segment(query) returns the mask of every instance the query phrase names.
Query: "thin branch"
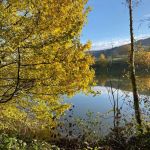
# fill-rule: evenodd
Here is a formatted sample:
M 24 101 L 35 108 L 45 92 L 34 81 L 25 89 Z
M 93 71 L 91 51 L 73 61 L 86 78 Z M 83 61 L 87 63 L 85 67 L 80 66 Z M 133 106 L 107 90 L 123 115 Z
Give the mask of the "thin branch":
M 4 103 L 10 101 L 14 96 L 17 92 L 18 90 L 20 79 L 19 81 L 20 77 L 20 67 L 21 63 L 20 58 L 20 49 L 19 46 L 17 50 L 18 56 L 18 61 L 17 64 L 18 64 L 17 68 L 18 66 L 17 75 L 16 85 L 14 91 L 5 98 L 6 94 L 6 93 L 3 94 L 1 100 L 0 98 L 0 103 Z

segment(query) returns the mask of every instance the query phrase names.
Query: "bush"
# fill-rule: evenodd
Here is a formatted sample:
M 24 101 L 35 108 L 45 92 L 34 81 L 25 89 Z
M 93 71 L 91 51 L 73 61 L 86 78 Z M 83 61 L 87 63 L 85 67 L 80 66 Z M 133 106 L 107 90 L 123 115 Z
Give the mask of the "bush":
M 54 145 L 52 145 L 44 141 L 39 141 L 34 139 L 32 140 L 28 143 L 22 140 L 18 139 L 15 137 L 10 137 L 9 135 L 5 134 L 1 134 L 0 137 L 0 150 L 60 150 L 60 148 Z

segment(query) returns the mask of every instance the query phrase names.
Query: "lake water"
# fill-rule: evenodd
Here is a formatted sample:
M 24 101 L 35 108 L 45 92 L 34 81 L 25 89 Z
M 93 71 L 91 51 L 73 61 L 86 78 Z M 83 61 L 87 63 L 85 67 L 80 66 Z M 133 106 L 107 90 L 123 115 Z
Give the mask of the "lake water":
M 92 87 L 93 91 L 98 91 L 102 94 L 99 94 L 95 96 L 91 94 L 87 95 L 80 93 L 76 95 L 72 98 L 71 99 L 65 98 L 65 102 L 69 103 L 73 106 L 71 110 L 66 112 L 66 117 L 70 120 L 71 120 L 70 115 L 74 118 L 81 118 L 87 122 L 85 118 L 87 118 L 87 113 L 91 111 L 92 117 L 93 118 L 94 118 L 98 115 L 101 122 L 101 125 L 106 128 L 104 129 L 103 127 L 102 134 L 108 133 L 107 132 L 107 131 L 117 125 L 119 121 L 119 125 L 123 125 L 125 122 L 129 122 L 134 119 L 133 98 L 132 96 L 130 80 L 126 77 L 118 76 L 105 76 L 100 74 L 100 75 L 97 74 L 96 78 L 97 82 L 97 86 Z M 149 75 L 145 76 L 139 76 L 137 77 L 137 81 L 139 86 L 140 106 L 143 117 L 144 116 L 148 117 L 148 122 L 150 118 L 150 86 L 150 77 Z

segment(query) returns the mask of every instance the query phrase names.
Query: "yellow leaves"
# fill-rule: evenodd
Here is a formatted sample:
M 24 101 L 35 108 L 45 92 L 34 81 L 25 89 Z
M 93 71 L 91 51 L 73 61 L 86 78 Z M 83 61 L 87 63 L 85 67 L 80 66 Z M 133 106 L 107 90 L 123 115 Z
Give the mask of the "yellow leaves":
M 11 106 L 11 108 L 9 105 L 9 107 L 5 109 L 5 110 L 1 113 L 6 115 L 4 116 L 11 119 L 15 119 L 14 118 L 17 120 L 18 120 L 22 119 L 26 117 L 26 114 L 24 113 L 20 113 L 19 109 Z
M 150 65 L 150 52 L 145 51 L 141 48 L 142 49 L 138 49 L 140 50 L 136 52 L 135 55 L 135 62 L 137 65 L 141 65 L 149 67 Z
M 86 1 L 84 0 L 63 0 L 59 2 L 54 0 L 44 0 L 40 1 L 34 0 L 30 1 L 26 0 L 21 1 L 11 0 L 9 2 L 10 6 L 7 10 L 1 9 L 0 21 L 3 27 L 0 31 L 2 33 L 1 37 L 5 42 L 1 48 L 0 46 L 0 59 L 6 64 L 13 63 L 1 69 L 0 67 L 0 99 L 6 91 L 6 95 L 10 94 L 16 86 L 17 80 L 17 73 L 19 69 L 19 83 L 15 96 L 16 103 L 7 105 L 5 109 L 0 109 L 3 118 L 6 118 L 11 121 L 17 121 L 27 123 L 29 127 L 39 126 L 39 128 L 43 128 L 49 125 L 55 126 L 57 124 L 53 119 L 53 117 L 59 118 L 69 107 L 67 104 L 61 104 L 60 99 L 62 95 L 67 95 L 71 96 L 80 91 L 88 89 L 92 81 L 94 74 L 90 67 L 93 62 L 93 58 L 84 52 L 85 51 L 90 49 L 90 42 L 84 45 L 80 43 L 80 33 L 87 15 L 84 13 Z M 27 11 L 30 16 L 29 17 L 26 13 Z M 18 47 L 20 52 L 18 55 Z M 18 69 L 18 61 L 20 65 Z M 43 124 L 41 127 L 41 119 Z M 18 14 L 18 11 L 23 13 Z
M 71 41 L 67 41 L 65 44 L 65 48 L 67 49 L 71 47 L 73 45 Z
M 1 112 L 0 120 L 1 118 L 0 130 L 5 129 L 17 130 L 16 131 L 17 132 L 19 131 L 17 131 L 20 127 L 20 129 L 29 128 L 34 131 L 35 130 L 47 130 L 47 132 L 51 132 L 50 126 L 51 127 L 56 127 L 57 123 L 57 119 L 59 119 L 62 114 L 68 109 L 70 108 L 70 105 L 66 104 L 62 104 L 59 102 L 56 103 L 54 99 L 54 103 L 52 99 L 51 98 L 51 102 L 38 100 L 28 100 L 27 96 L 25 99 L 20 102 L 22 103 L 17 103 L 17 101 L 13 103 L 6 103 L 5 105 L 1 105 L 0 108 L 0 114 Z M 49 127 L 48 129 L 46 128 Z
M 61 31 L 61 28 L 57 28 L 55 29 L 54 29 L 52 34 L 55 35 L 59 35 Z
M 62 64 L 58 62 L 56 62 L 53 64 L 55 69 L 57 70 L 55 71 L 58 71 L 62 69 Z
M 84 51 L 90 50 L 92 44 L 91 41 L 88 41 L 84 46 L 84 48 L 83 46 Z

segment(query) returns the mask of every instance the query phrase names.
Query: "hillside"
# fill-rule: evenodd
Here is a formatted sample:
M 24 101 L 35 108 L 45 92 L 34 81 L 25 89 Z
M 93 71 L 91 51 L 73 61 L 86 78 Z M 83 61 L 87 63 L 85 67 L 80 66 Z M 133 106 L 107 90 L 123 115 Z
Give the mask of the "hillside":
M 88 52 L 94 56 L 94 57 L 98 58 L 101 53 L 102 55 L 102 53 L 106 55 L 108 57 L 122 57 L 127 56 L 128 52 L 128 50 L 130 47 L 130 45 L 128 44 L 124 45 L 118 47 L 115 47 L 110 49 L 100 50 L 92 51 L 94 50 Z M 150 49 L 150 38 L 146 38 L 148 39 L 142 39 L 137 41 L 136 44 L 137 45 L 141 44 L 142 45 L 144 49 L 149 51 Z

